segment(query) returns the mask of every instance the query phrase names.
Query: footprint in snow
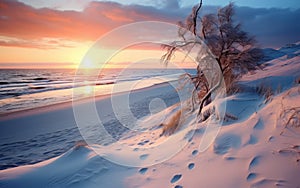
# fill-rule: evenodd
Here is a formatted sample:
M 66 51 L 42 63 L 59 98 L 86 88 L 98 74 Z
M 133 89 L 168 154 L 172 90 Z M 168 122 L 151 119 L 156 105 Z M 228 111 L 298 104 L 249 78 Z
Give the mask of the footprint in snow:
M 257 176 L 257 174 L 255 173 L 250 173 L 249 175 L 248 173 L 247 180 L 248 182 L 254 180 Z
M 183 186 L 179 185 L 177 185 L 173 188 L 183 188 Z
M 177 182 L 180 178 L 181 180 L 182 175 L 180 174 L 176 174 L 178 175 L 174 175 L 170 182 L 173 183 Z
M 194 156 L 198 154 L 198 150 L 194 150 L 192 153 L 193 157 Z
M 274 139 L 274 136 L 270 136 L 268 140 L 269 142 L 274 141 L 275 137 Z
M 261 157 L 259 156 L 255 156 L 257 157 L 254 157 L 251 161 L 249 165 L 249 169 L 250 169 L 255 166 L 259 164 L 261 159 Z
M 141 168 L 139 171 L 139 173 L 143 175 L 147 172 L 148 168 Z
M 140 159 L 143 160 L 148 159 L 146 158 L 150 155 L 148 154 L 144 154 L 140 156 Z
M 190 163 L 188 166 L 188 167 L 191 171 L 195 166 L 195 164 L 194 163 Z

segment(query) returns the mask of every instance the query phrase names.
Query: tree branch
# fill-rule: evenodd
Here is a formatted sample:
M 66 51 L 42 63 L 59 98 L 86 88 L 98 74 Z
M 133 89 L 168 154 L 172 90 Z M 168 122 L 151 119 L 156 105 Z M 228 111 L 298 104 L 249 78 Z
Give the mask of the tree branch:
M 200 0 L 199 6 L 198 7 L 193 18 L 193 24 L 194 24 L 193 29 L 193 33 L 196 37 L 197 35 L 197 20 L 199 12 L 202 6 L 202 0 Z

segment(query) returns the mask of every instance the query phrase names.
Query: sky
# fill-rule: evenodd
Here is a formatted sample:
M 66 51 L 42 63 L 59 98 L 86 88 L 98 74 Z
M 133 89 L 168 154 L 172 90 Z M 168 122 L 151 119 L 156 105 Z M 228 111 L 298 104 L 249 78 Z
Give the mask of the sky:
M 140 21 L 160 21 L 174 23 L 184 19 L 189 13 L 193 5 L 197 4 L 199 1 L 191 0 L 187 1 L 181 0 L 109 0 L 50 0 L 0 0 L 0 68 L 76 68 L 92 44 L 99 38 L 113 29 L 123 25 Z M 258 0 L 236 0 L 231 2 L 235 2 L 236 15 L 236 19 L 242 23 L 243 29 L 252 35 L 256 36 L 258 42 L 261 47 L 270 47 L 277 48 L 286 44 L 300 41 L 300 26 L 299 22 L 300 16 L 300 3 L 296 0 L 270 0 L 266 1 Z M 223 0 L 204 0 L 202 10 L 206 13 L 215 10 L 219 7 L 227 4 L 231 1 Z M 140 54 L 138 56 L 151 52 L 158 54 L 157 49 L 152 48 L 146 49 L 130 49 L 128 54 Z M 133 60 L 130 55 L 119 57 L 114 61 L 129 61 Z M 120 37 L 127 37 L 125 33 Z

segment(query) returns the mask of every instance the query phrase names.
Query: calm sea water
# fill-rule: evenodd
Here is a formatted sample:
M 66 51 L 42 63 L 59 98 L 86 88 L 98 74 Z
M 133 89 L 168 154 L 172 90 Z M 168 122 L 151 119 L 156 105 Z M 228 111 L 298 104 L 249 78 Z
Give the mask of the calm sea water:
M 0 114 L 1 114 L 38 107 L 53 104 L 71 101 L 74 87 L 82 89 L 82 98 L 90 96 L 91 91 L 95 92 L 95 95 L 102 95 L 109 94 L 112 90 L 112 88 L 119 84 L 118 90 L 123 91 L 127 89 L 126 86 L 120 90 L 122 84 L 132 82 L 143 81 L 137 89 L 150 86 L 156 84 L 177 79 L 180 74 L 184 71 L 194 74 L 194 70 L 188 69 L 183 70 L 169 69 L 128 69 L 124 70 L 120 69 L 108 69 L 102 70 L 99 74 L 97 71 L 97 79 L 93 79 L 93 83 L 89 83 L 91 79 L 85 77 L 90 75 L 94 77 L 95 73 L 79 73 L 74 70 L 67 69 L 59 70 L 39 70 L 35 69 L 31 70 L 26 70 L 22 69 L 14 70 L 8 69 L 10 70 L 0 70 L 0 75 L 1 79 L 0 84 Z M 76 76 L 76 82 L 74 85 L 74 79 Z

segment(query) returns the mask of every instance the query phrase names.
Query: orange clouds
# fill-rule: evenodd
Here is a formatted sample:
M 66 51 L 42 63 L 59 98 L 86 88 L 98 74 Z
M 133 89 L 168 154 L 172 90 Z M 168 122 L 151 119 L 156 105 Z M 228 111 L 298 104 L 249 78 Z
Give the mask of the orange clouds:
M 39 48 L 44 48 L 73 47 L 65 43 L 65 41 L 74 41 L 78 42 L 87 41 L 94 41 L 105 33 L 112 29 L 122 25 L 139 21 L 162 21 L 175 23 L 185 18 L 190 11 L 190 8 L 178 7 L 178 1 L 162 1 L 166 3 L 162 8 L 137 5 L 124 5 L 117 3 L 107 1 L 103 2 L 94 1 L 89 3 L 87 7 L 82 11 L 66 11 L 43 8 L 38 9 L 15 0 L 0 0 L 0 46 L 7 46 Z M 299 19 L 299 9 L 294 11 L 287 9 L 259 9 L 243 7 L 236 7 L 237 17 L 244 25 L 245 30 L 250 33 L 257 36 L 258 41 L 266 45 L 276 44 L 276 46 L 281 46 L 285 43 L 299 41 L 299 26 L 296 24 Z M 216 7 L 204 7 L 203 12 L 210 12 L 217 9 Z M 57 40 L 55 44 L 46 38 Z M 274 17 L 281 18 L 273 20 Z
M 45 41 L 44 38 L 50 38 L 77 41 L 93 41 L 105 33 L 114 28 L 121 25 L 137 21 L 156 20 L 171 22 L 179 21 L 179 18 L 173 15 L 151 7 L 132 5 L 122 5 L 117 3 L 107 2 L 91 2 L 86 9 L 81 12 L 75 11 L 64 11 L 49 9 L 47 8 L 37 9 L 23 3 L 13 0 L 5 0 L 0 2 L 0 45 L 5 46 L 31 47 L 36 48 L 40 48 L 44 45 L 52 47 L 60 47 L 65 45 L 58 42 L 54 44 L 50 41 Z M 20 40 L 2 40 L 1 37 L 11 38 Z M 34 42 L 39 40 L 44 40 L 44 43 L 37 44 Z
M 154 20 L 170 22 L 175 22 L 179 20 L 178 16 L 174 16 L 172 12 L 145 6 L 131 5 L 122 5 L 117 3 L 107 2 L 91 2 L 83 11 L 66 11 L 43 8 L 38 9 L 15 0 L 0 0 L 0 68 L 25 68 L 40 67 L 33 63 L 40 62 L 42 67 L 58 68 L 65 67 L 73 67 L 80 62 L 92 43 L 104 34 L 121 25 L 131 23 L 138 21 L 145 21 Z M 122 33 L 120 36 L 116 36 L 112 39 L 108 41 L 108 47 L 116 45 L 128 35 Z M 140 50 L 143 49 L 150 50 L 158 49 L 159 47 L 146 45 L 136 47 Z M 119 61 L 126 61 L 125 55 L 124 58 L 120 58 Z M 145 53 L 141 51 L 138 54 Z M 66 64 L 65 62 L 71 62 Z M 57 62 L 58 64 L 52 63 Z
M 88 19 L 81 17 L 79 12 L 71 11 L 60 11 L 48 9 L 35 9 L 25 4 L 14 1 L 3 1 L 1 7 L 0 12 L 2 19 L 0 19 L 0 35 L 5 36 L 18 38 L 30 40 L 35 39 L 46 38 L 44 37 L 54 38 L 79 39 L 90 39 L 96 35 L 101 34 L 102 30 L 96 30 Z M 87 32 L 82 32 L 83 26 L 83 22 L 87 23 Z

